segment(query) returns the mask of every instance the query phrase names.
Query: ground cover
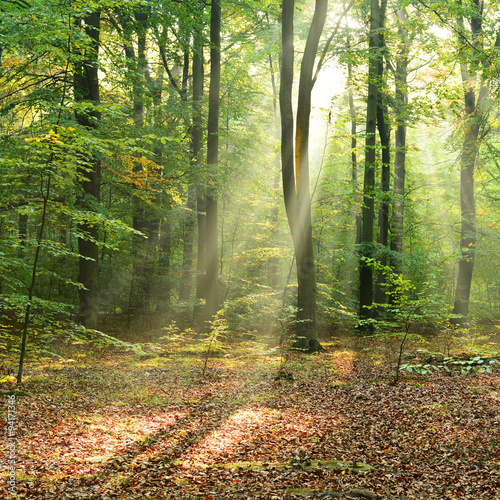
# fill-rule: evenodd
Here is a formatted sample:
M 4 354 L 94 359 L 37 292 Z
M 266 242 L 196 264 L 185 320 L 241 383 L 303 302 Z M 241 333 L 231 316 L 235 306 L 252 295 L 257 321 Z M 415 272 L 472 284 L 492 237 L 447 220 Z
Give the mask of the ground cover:
M 430 374 L 403 373 L 399 384 L 391 387 L 393 364 L 370 357 L 368 351 L 340 342 L 324 345 L 329 352 L 318 355 L 286 354 L 263 344 L 230 345 L 207 360 L 206 352 L 180 343 L 173 348 L 144 355 L 117 348 L 93 349 L 90 345 L 74 346 L 61 358 L 31 359 L 23 388 L 30 397 L 15 397 L 16 495 L 22 499 L 198 499 L 253 498 L 272 499 L 317 498 L 324 492 L 366 491 L 376 498 L 443 499 L 500 499 L 500 376 L 498 372 L 461 375 L 456 371 L 437 370 Z M 0 477 L 0 498 L 9 498 L 7 470 L 4 462 Z M 0 424 L 5 438 L 7 422 L 7 396 L 3 395 L 0 410 Z M 8 455 L 7 442 L 3 440 L 0 461 L 6 462 Z M 3 371 L 8 371 L 10 360 L 4 358 Z

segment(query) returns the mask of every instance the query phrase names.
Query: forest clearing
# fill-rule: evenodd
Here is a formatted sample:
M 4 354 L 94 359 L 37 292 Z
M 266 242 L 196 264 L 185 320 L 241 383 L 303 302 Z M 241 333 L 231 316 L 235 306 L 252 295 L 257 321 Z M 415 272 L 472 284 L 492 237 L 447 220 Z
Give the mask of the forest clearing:
M 329 352 L 311 355 L 290 352 L 261 341 L 220 343 L 210 351 L 188 337 L 163 343 L 145 344 L 143 354 L 112 346 L 93 348 L 91 344 L 59 348 L 60 353 L 72 354 L 72 358 L 41 358 L 32 360 L 23 388 L 30 396 L 15 398 L 16 461 L 18 469 L 15 498 L 40 499 L 282 499 L 355 498 L 345 493 L 364 493 L 357 498 L 392 499 L 498 499 L 500 479 L 500 371 L 461 373 L 463 364 L 450 370 L 436 369 L 427 374 L 405 372 L 397 386 L 392 385 L 394 345 L 386 344 L 382 349 L 370 338 L 339 338 L 323 343 Z M 0 483 L 3 498 L 8 498 L 7 474 L 2 472 Z M 338 496 L 320 496 L 326 492 L 338 492 Z M 419 356 L 428 356 L 432 343 Z M 407 353 L 417 354 L 413 345 Z

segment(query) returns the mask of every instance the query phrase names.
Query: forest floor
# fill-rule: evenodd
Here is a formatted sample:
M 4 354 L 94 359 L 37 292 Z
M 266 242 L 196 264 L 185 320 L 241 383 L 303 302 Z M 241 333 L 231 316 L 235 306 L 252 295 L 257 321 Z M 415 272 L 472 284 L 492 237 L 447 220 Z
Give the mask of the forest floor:
M 444 499 L 500 499 L 500 373 L 471 373 L 466 376 L 442 370 L 426 375 L 404 373 L 396 386 L 390 385 L 395 363 L 366 342 L 362 347 L 346 340 L 325 344 L 328 352 L 320 355 L 286 354 L 261 343 L 234 344 L 220 349 L 214 358 L 192 345 L 173 344 L 164 352 L 139 355 L 121 348 L 92 348 L 91 344 L 73 345 L 62 358 L 29 358 L 23 390 L 30 396 L 2 397 L 0 411 L 2 446 L 0 458 L 0 498 L 55 499 L 292 499 L 319 498 L 324 491 L 345 492 L 329 498 L 350 498 L 346 492 L 371 498 Z M 8 459 L 13 450 L 16 472 L 15 497 L 8 490 Z M 16 414 L 11 430 L 16 440 L 7 442 L 7 407 Z M 12 373 L 15 359 L 2 358 L 2 374 Z

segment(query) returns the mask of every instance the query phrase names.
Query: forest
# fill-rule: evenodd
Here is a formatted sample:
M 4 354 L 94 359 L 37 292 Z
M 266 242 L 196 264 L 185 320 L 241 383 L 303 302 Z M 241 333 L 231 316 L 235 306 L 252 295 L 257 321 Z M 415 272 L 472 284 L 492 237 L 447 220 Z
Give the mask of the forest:
M 0 0 L 0 465 L 0 492 L 7 498 L 53 499 L 301 499 L 305 498 L 436 499 L 499 499 L 500 481 L 500 10 L 497 0 L 47 0 Z

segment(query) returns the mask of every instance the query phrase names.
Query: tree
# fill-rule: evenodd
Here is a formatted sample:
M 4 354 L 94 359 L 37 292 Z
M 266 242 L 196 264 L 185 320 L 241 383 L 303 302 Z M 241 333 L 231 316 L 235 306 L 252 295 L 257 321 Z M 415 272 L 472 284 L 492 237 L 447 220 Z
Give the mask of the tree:
M 100 113 L 97 108 L 100 101 L 99 92 L 98 62 L 99 50 L 100 22 L 100 12 L 96 11 L 82 17 L 78 22 L 87 35 L 89 42 L 75 67 L 74 76 L 74 94 L 77 101 L 85 104 L 87 111 L 76 111 L 76 119 L 79 125 L 87 129 L 94 130 L 98 127 Z M 78 320 L 87 328 L 96 329 L 98 315 L 99 241 L 99 227 L 95 221 L 87 220 L 78 225 L 79 270 L 78 281 L 82 286 L 79 291 L 79 297 Z M 100 159 L 89 157 L 88 166 L 80 168 L 82 194 L 79 199 L 78 204 L 82 211 L 95 211 L 100 200 L 101 166 Z
M 219 124 L 220 92 L 221 64 L 221 0 L 212 0 L 211 5 L 210 32 L 210 77 L 208 123 L 207 140 L 207 165 L 215 172 L 219 159 Z M 206 293 L 207 291 L 205 317 L 207 321 L 212 319 L 217 312 L 219 306 L 218 287 L 218 209 L 217 196 L 213 187 L 209 187 L 206 196 L 206 235 L 207 251 Z
M 398 255 L 392 259 L 392 263 L 397 273 L 402 273 L 402 261 L 403 245 L 405 193 L 406 161 L 407 112 L 408 98 L 408 63 L 409 41 L 406 31 L 406 24 L 408 15 L 405 9 L 399 9 L 396 14 L 398 23 L 398 48 L 396 57 L 395 82 L 395 106 L 396 118 L 394 168 L 394 200 L 393 204 L 391 234 L 392 232 L 391 250 Z
M 282 5 L 282 62 L 280 94 L 282 141 L 281 147 L 283 188 L 286 211 L 294 245 L 297 271 L 298 288 L 296 337 L 295 348 L 317 351 L 321 347 L 317 341 L 316 307 L 316 279 L 312 235 L 311 208 L 309 177 L 309 124 L 311 108 L 311 94 L 314 83 L 313 73 L 317 51 L 327 12 L 328 0 L 316 0 L 314 14 L 307 39 L 300 70 L 295 140 L 295 148 L 293 137 L 293 119 L 292 96 L 294 48 L 293 38 L 294 34 L 293 26 L 294 0 L 285 0 Z
M 380 43 L 380 14 L 381 10 L 379 0 L 371 0 L 369 42 L 368 96 L 367 101 L 366 123 L 365 158 L 363 192 L 362 223 L 362 229 L 360 251 L 360 305 L 359 314 L 361 318 L 368 318 L 372 315 L 371 308 L 373 301 L 373 272 L 367 261 L 374 253 L 375 190 L 376 150 L 376 135 L 379 87 L 379 60 L 381 56 L 379 49 Z
M 377 128 L 379 132 L 381 155 L 380 193 L 381 199 L 378 224 L 379 226 L 379 235 L 378 242 L 380 246 L 378 259 L 384 268 L 387 263 L 387 257 L 389 245 L 389 222 L 391 195 L 390 191 L 391 187 L 391 142 L 390 138 L 391 130 L 387 101 L 387 95 L 384 91 L 387 81 L 387 77 L 385 74 L 385 59 L 388 59 L 388 52 L 385 40 L 385 21 L 387 6 L 387 0 L 381 0 L 379 19 L 379 37 L 378 46 L 379 52 L 377 64 L 377 82 L 378 86 L 377 109 Z M 386 292 L 384 286 L 385 277 L 380 271 L 377 275 L 377 280 L 375 292 L 375 301 L 380 304 L 385 303 L 386 299 Z
M 474 180 L 475 167 L 481 140 L 481 132 L 487 112 L 485 108 L 487 100 L 487 89 L 480 65 L 486 63 L 481 60 L 484 53 L 483 30 L 483 2 L 479 0 L 472 0 L 470 7 L 465 13 L 469 13 L 470 32 L 466 32 L 463 18 L 461 13 L 457 18 L 459 47 L 469 56 L 468 60 L 463 61 L 461 67 L 461 73 L 464 90 L 464 114 L 463 123 L 464 127 L 462 147 L 460 157 L 460 194 L 461 216 L 460 257 L 455 295 L 453 313 L 465 317 L 469 314 L 469 304 L 476 249 L 476 214 Z

